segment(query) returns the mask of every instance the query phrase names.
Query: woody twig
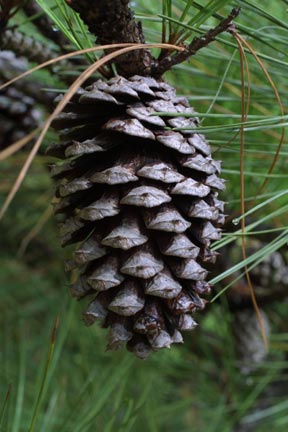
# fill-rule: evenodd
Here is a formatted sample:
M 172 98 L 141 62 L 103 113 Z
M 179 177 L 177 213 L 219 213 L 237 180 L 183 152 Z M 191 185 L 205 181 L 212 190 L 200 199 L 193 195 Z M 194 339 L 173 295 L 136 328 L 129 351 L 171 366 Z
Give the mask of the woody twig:
M 229 15 L 229 16 L 222 20 L 215 28 L 210 30 L 201 37 L 195 37 L 189 45 L 187 46 L 185 51 L 175 53 L 174 55 L 168 54 L 160 61 L 154 71 L 153 75 L 157 77 L 161 77 L 164 73 L 171 69 L 172 67 L 185 61 L 190 57 L 194 55 L 201 49 L 205 47 L 215 40 L 218 35 L 226 31 L 229 31 L 232 25 L 232 21 L 237 17 L 240 11 L 240 8 L 234 8 Z

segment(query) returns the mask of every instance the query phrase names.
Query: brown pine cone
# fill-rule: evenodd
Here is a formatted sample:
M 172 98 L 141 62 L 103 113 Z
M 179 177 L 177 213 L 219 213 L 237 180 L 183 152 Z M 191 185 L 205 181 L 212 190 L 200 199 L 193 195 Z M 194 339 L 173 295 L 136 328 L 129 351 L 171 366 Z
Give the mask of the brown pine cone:
M 209 292 L 210 287 L 206 280 L 205 263 L 215 263 L 216 255 L 210 248 L 211 242 L 220 238 L 223 221 L 223 202 L 218 199 L 218 191 L 224 190 L 224 181 L 219 178 L 220 163 L 212 158 L 210 148 L 204 137 L 195 131 L 199 121 L 186 99 L 177 97 L 174 88 L 167 84 L 148 77 L 135 76 L 129 79 L 117 77 L 107 82 L 100 80 L 85 90 L 81 89 L 54 122 L 54 128 L 60 129 L 61 143 L 50 147 L 47 154 L 64 159 L 63 163 L 52 166 L 51 175 L 58 182 L 54 203 L 55 214 L 61 219 L 59 227 L 62 246 L 78 243 L 72 260 L 67 263 L 67 269 L 78 272 L 78 280 L 71 287 L 72 295 L 78 298 L 92 295 L 93 299 L 84 314 L 84 320 L 88 326 L 99 320 L 103 327 L 110 327 L 108 349 L 119 349 L 123 343 L 139 357 L 144 358 L 151 352 L 183 341 L 181 332 L 192 329 L 197 325 L 192 315 L 206 306 L 202 296 Z M 170 112 L 168 116 L 153 115 L 156 112 Z

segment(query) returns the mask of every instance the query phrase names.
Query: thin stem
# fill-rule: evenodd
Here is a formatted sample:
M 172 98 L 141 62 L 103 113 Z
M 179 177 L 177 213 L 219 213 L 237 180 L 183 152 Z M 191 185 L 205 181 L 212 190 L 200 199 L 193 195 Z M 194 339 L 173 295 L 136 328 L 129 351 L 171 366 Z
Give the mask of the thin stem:
M 244 123 L 245 123 L 247 114 L 245 108 L 245 91 L 244 62 L 247 61 L 245 57 L 245 53 L 242 45 L 240 41 L 235 37 L 239 48 L 241 68 L 242 97 L 241 100 L 241 115 L 242 124 L 240 131 L 241 148 L 240 151 L 240 180 L 241 202 L 241 212 L 242 216 L 241 223 L 241 229 L 243 235 L 245 232 L 245 177 L 244 171 L 245 141 L 245 134 Z M 246 264 L 244 268 L 246 278 L 250 293 L 251 300 L 259 323 L 262 338 L 264 346 L 266 351 L 268 351 L 268 345 L 263 318 L 260 312 L 257 302 L 251 279 L 248 267 Z M 241 244 L 242 254 L 243 260 L 247 260 L 246 247 L 246 239 L 244 234 L 241 239 Z

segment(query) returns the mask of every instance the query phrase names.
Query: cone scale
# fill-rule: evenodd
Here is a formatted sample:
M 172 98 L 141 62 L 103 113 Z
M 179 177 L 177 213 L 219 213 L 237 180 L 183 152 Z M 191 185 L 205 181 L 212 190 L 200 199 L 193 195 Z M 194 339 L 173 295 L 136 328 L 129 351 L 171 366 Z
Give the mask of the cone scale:
M 59 222 L 59 229 L 62 245 L 76 244 L 73 257 L 67 264 L 67 270 L 77 272 L 79 278 L 71 287 L 72 295 L 78 298 L 89 297 L 90 303 L 84 313 L 84 321 L 88 326 L 97 321 L 105 328 L 109 328 L 108 349 L 120 349 L 124 343 L 137 357 L 146 358 L 153 351 L 183 342 L 181 331 L 193 330 L 197 326 L 192 314 L 206 306 L 202 296 L 209 293 L 210 287 L 206 281 L 207 275 L 206 264 L 215 262 L 216 254 L 210 250 L 211 242 L 220 238 L 224 218 L 222 201 L 218 199 L 218 192 L 224 189 L 224 182 L 219 176 L 221 164 L 213 159 L 209 145 L 203 135 L 197 133 L 198 120 L 186 99 L 177 97 L 174 88 L 164 82 L 147 77 L 134 76 L 129 79 L 117 76 L 106 82 L 99 80 L 86 89 L 81 89 L 54 122 L 54 128 L 60 130 L 61 142 L 48 148 L 48 154 L 63 160 L 50 168 L 57 185 L 53 206 Z M 156 112 L 168 112 L 169 116 L 159 116 Z

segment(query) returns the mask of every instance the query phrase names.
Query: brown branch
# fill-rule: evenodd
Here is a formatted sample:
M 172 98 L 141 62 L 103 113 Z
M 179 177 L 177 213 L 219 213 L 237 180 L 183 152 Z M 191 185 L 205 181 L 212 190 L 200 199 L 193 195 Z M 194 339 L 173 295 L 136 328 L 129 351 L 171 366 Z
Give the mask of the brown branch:
M 66 0 L 66 3 L 77 12 L 79 13 L 82 19 L 89 29 L 97 38 L 97 43 L 103 45 L 117 43 L 145 43 L 141 24 L 136 22 L 132 12 L 129 7 L 129 0 Z M 119 74 L 127 77 L 135 74 L 146 75 L 150 75 L 154 64 L 154 60 L 149 50 L 139 50 L 123 55 L 115 60 Z
M 187 46 L 185 51 L 177 52 L 174 56 L 168 55 L 161 60 L 158 65 L 155 69 L 153 73 L 154 77 L 160 77 L 174 66 L 183 62 L 187 60 L 191 56 L 209 44 L 214 41 L 217 36 L 222 33 L 229 30 L 232 24 L 233 19 L 237 17 L 240 11 L 240 8 L 234 8 L 227 18 L 223 19 L 215 28 L 208 31 L 207 33 L 200 37 L 195 37 L 191 43 Z

